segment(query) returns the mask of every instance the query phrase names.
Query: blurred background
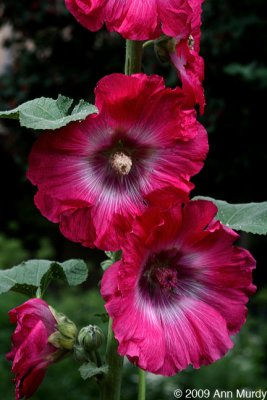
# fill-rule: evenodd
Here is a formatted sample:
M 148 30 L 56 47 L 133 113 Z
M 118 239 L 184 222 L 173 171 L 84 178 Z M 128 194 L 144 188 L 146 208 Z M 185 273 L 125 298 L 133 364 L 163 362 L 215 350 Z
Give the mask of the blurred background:
M 203 16 L 202 54 L 206 62 L 205 88 L 207 104 L 205 115 L 200 119 L 209 132 L 210 152 L 204 168 L 194 180 L 196 187 L 192 195 L 205 195 L 232 202 L 267 201 L 266 173 L 267 157 L 266 147 L 267 61 L 267 23 L 265 9 L 265 0 L 205 0 Z M 93 102 L 93 90 L 97 81 L 106 74 L 123 71 L 124 57 L 124 41 L 116 34 L 107 33 L 104 29 L 96 33 L 91 33 L 82 28 L 67 11 L 62 0 L 0 0 L 0 110 L 9 109 L 36 97 L 47 96 L 56 98 L 59 93 L 77 99 L 83 98 Z M 0 268 L 8 268 L 30 258 L 46 258 L 61 261 L 70 258 L 84 258 L 90 266 L 89 280 L 79 288 L 70 289 L 60 284 L 53 284 L 45 299 L 56 308 L 68 314 L 80 327 L 91 322 L 101 323 L 95 315 L 104 312 L 103 303 L 96 288 L 101 276 L 99 264 L 104 258 L 101 252 L 83 248 L 65 239 L 59 232 L 58 227 L 43 218 L 33 204 L 35 189 L 25 178 L 27 159 L 31 146 L 36 138 L 36 133 L 19 127 L 16 121 L 0 121 L 0 167 L 1 185 L 0 208 Z M 266 236 L 242 234 L 240 244 L 249 249 L 257 260 L 257 269 L 254 274 L 254 280 L 258 287 L 257 293 L 250 302 L 248 321 L 235 340 L 236 346 L 228 355 L 213 365 L 196 370 L 189 369 L 174 377 L 168 379 L 148 374 L 147 400 L 173 399 L 173 389 L 200 388 L 231 390 L 239 388 L 267 390 L 267 315 Z M 43 384 L 32 399 L 37 400 L 65 398 L 69 400 L 97 399 L 97 388 L 93 382 L 82 381 L 72 359 L 66 360 L 50 368 Z M 0 398 L 6 400 L 14 399 L 14 389 L 9 364 L 5 359 L 5 353 L 10 349 L 10 336 L 14 328 L 9 325 L 7 310 L 27 300 L 21 295 L 11 293 L 0 297 Z M 144 72 L 164 74 L 168 85 L 173 86 L 178 83 L 174 69 L 168 65 L 160 65 L 151 47 L 144 52 Z M 127 362 L 122 386 L 122 399 L 136 399 L 137 369 Z

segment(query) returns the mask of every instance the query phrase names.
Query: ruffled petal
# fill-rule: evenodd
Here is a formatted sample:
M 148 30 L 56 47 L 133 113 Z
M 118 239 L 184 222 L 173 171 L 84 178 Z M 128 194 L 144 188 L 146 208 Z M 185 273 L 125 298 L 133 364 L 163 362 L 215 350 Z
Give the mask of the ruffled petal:
M 47 368 L 48 368 L 50 362 L 44 361 L 34 367 L 29 374 L 25 376 L 22 380 L 17 382 L 16 387 L 16 400 L 19 400 L 24 397 L 28 399 L 33 395 L 41 384 L 45 376 Z
M 159 106 L 157 103 L 163 96 L 162 103 L 166 100 L 171 109 L 176 106 L 179 95 L 170 89 L 166 89 L 162 77 L 156 75 L 148 76 L 144 74 L 137 74 L 129 76 L 121 74 L 112 74 L 101 79 L 98 83 L 95 90 L 96 100 L 96 105 L 102 112 L 102 108 L 108 115 L 110 124 L 117 126 L 118 122 L 121 128 L 130 129 L 134 126 L 136 133 L 142 134 L 146 127 L 149 119 L 154 113 L 155 108 Z M 160 125 L 162 122 L 158 114 L 154 114 L 157 123 L 160 119 Z M 156 105 L 155 102 L 155 96 L 159 93 L 159 98 L 156 97 Z M 168 124 L 168 119 L 166 115 L 166 121 Z M 175 94 L 170 95 L 171 91 Z M 168 95 L 170 98 L 168 102 Z
M 198 55 L 194 50 L 189 50 L 188 46 L 187 39 L 177 43 L 175 51 L 170 53 L 170 57 L 172 62 L 176 68 L 182 82 L 182 86 L 184 95 L 184 107 L 190 109 L 196 104 L 198 104 L 200 108 L 200 112 L 203 113 L 204 111 L 205 102 L 204 89 L 202 84 L 204 77 L 204 62 L 203 58 Z
M 188 254 L 181 257 L 180 262 L 187 274 L 191 275 L 191 279 L 197 281 L 197 284 L 191 283 L 194 288 L 194 295 L 208 304 L 212 304 L 213 308 L 217 310 L 225 319 L 230 334 L 236 334 L 245 322 L 247 313 L 246 303 L 248 302 L 248 296 L 253 294 L 257 288 L 252 284 L 252 272 L 255 267 L 255 261 L 249 252 L 244 249 L 232 246 L 232 241 L 237 238 L 230 234 L 221 227 L 214 233 L 209 234 L 199 242 L 195 242 Z
M 13 360 L 12 371 L 16 374 L 16 378 L 21 378 L 29 372 L 31 366 L 39 362 L 42 358 L 42 356 L 47 346 L 48 335 L 45 327 L 42 321 L 38 321 L 27 337 L 18 349 Z
M 118 270 L 119 262 L 115 267 L 113 266 L 106 271 L 101 283 L 101 293 L 105 300 L 107 300 L 106 308 L 111 318 L 114 318 L 113 327 L 115 337 L 119 342 L 118 352 L 122 355 L 127 355 L 130 360 L 144 369 L 150 370 L 151 364 L 155 370 L 162 364 L 162 355 L 160 351 L 155 352 L 155 348 L 160 349 L 165 346 L 162 335 L 160 323 L 157 321 L 150 322 L 149 318 L 144 317 L 135 306 L 135 300 L 133 290 L 127 297 L 122 295 L 118 287 L 113 283 L 117 281 Z M 112 297 L 110 289 L 113 289 Z M 112 284 L 109 282 L 113 280 Z M 144 337 L 146 340 L 144 344 Z
M 210 305 L 201 301 L 192 299 L 185 299 L 178 303 L 176 312 L 173 312 L 173 319 L 162 320 L 162 329 L 165 337 L 164 339 L 167 345 L 164 363 L 163 367 L 156 372 L 163 375 L 173 375 L 181 370 L 186 368 L 191 364 L 194 368 L 198 368 L 202 365 L 207 365 L 221 358 L 233 345 L 228 333 L 226 322 L 222 316 Z
M 30 154 L 29 161 L 29 168 L 27 172 L 27 177 L 31 182 L 39 187 L 44 193 L 41 200 L 37 195 L 36 203 L 39 208 L 46 208 L 46 214 L 52 213 L 51 220 L 55 220 L 56 216 L 52 210 L 56 205 L 59 213 L 65 210 L 66 203 L 72 205 L 76 200 L 83 201 L 90 205 L 92 200 L 96 198 L 97 189 L 94 175 L 90 168 L 89 158 L 92 151 L 94 151 L 94 143 L 90 143 L 89 139 L 92 132 L 96 132 L 95 141 L 101 133 L 97 134 L 102 126 L 94 116 L 89 116 L 86 120 L 79 123 L 69 125 L 52 134 L 49 132 L 42 134 L 35 143 Z M 55 204 L 52 204 L 51 193 Z
M 71 12 L 81 25 L 90 30 L 94 32 L 95 31 L 99 30 L 102 26 L 104 22 L 105 18 L 105 9 L 103 5 L 103 0 L 65 0 L 66 8 Z
M 125 38 L 133 40 L 146 40 L 148 37 L 152 39 L 158 37 L 161 33 L 157 9 L 156 0 L 107 0 L 105 7 L 105 17 L 107 29 L 111 31 L 115 31 L 121 34 Z
M 178 35 L 184 36 L 190 33 L 190 23 L 192 12 L 192 10 L 187 0 L 157 0 L 158 6 L 159 17 L 161 21 L 162 25 L 162 29 L 165 34 L 169 36 L 174 37 Z

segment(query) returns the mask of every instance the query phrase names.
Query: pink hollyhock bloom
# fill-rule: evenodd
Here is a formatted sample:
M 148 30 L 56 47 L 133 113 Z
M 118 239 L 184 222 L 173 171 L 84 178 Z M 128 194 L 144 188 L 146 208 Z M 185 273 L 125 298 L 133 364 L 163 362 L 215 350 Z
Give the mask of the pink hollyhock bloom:
M 59 223 L 62 233 L 71 240 L 90 247 L 96 246 L 108 250 L 119 250 L 125 229 L 130 225 L 133 217 L 142 213 L 149 205 L 170 202 L 173 197 L 186 199 L 193 186 L 188 180 L 201 169 L 208 149 L 206 130 L 197 122 L 195 110 L 183 110 L 183 93 L 179 88 L 174 90 L 165 87 L 161 77 L 141 74 L 126 76 L 122 74 L 114 74 L 101 79 L 95 90 L 96 102 L 99 113 L 87 117 L 84 121 L 72 123 L 56 131 L 42 134 L 33 147 L 29 160 L 29 169 L 27 175 L 33 184 L 38 185 L 39 190 L 35 197 L 35 204 L 49 220 Z
M 121 34 L 125 38 L 133 40 L 144 40 L 157 38 L 163 33 L 170 36 L 175 36 L 179 34 L 188 32 L 188 26 L 193 13 L 188 0 L 126 0 L 122 1 L 118 0 L 65 0 L 66 6 L 78 21 L 86 28 L 92 31 L 97 31 L 106 23 L 108 31 L 115 31 Z
M 53 362 L 55 353 L 59 350 L 48 342 L 48 337 L 56 331 L 57 322 L 49 308 L 48 304 L 44 301 L 40 299 L 34 298 L 15 308 L 9 312 L 11 323 L 16 323 L 17 326 L 12 337 L 13 346 L 11 351 L 7 355 L 7 359 L 13 362 L 12 371 L 15 375 L 16 389 L 16 400 L 31 397 L 40 385 L 44 378 L 48 366 Z
M 104 273 L 101 286 L 101 293 L 106 302 L 106 308 L 113 321 L 113 329 L 119 344 L 118 352 L 143 369 L 158 374 L 170 376 L 192 364 L 195 368 L 212 363 L 224 355 L 233 345 L 230 336 L 237 333 L 245 321 L 247 312 L 245 305 L 249 296 L 256 290 L 252 282 L 252 271 L 255 267 L 255 261 L 248 251 L 232 245 L 238 236 L 235 232 L 214 219 L 218 208 L 210 201 L 189 201 L 184 207 L 179 205 L 167 210 L 152 208 L 135 220 L 131 232 L 126 235 L 122 248 L 122 260 L 115 263 Z
M 188 107 L 192 107 L 195 104 L 199 104 L 201 113 L 204 111 L 205 100 L 202 82 L 204 78 L 204 63 L 203 59 L 199 54 L 200 49 L 201 23 L 201 15 L 202 9 L 201 7 L 203 0 L 190 0 L 189 2 L 192 8 L 193 12 L 192 16 L 190 34 L 186 36 L 182 34 L 176 36 L 174 48 L 170 52 L 170 57 L 172 62 L 176 67 L 182 82 L 183 87 L 186 94 Z

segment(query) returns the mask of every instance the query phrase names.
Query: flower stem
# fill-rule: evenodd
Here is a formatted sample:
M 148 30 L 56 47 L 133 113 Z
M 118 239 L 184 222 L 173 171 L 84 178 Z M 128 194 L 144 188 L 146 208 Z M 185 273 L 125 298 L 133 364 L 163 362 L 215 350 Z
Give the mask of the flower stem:
M 106 362 L 108 366 L 108 372 L 103 380 L 101 380 L 100 388 L 101 396 L 101 400 L 120 400 L 120 394 L 122 377 L 123 357 L 118 356 L 117 350 L 118 344 L 114 337 L 112 329 L 112 321 L 110 317 L 109 322 L 106 352 Z M 134 41 L 126 40 L 125 70 L 125 75 L 130 75 L 141 71 L 142 60 L 143 42 L 141 41 Z M 143 381 L 139 389 L 140 394 L 137 400 L 145 400 L 145 377 L 139 379 Z
M 125 74 L 128 75 L 141 72 L 142 61 L 143 43 L 142 41 L 136 41 L 126 40 L 126 46 L 125 67 Z
M 112 321 L 110 318 L 109 322 L 107 342 L 106 355 L 106 361 L 109 367 L 108 372 L 104 379 L 101 382 L 100 391 L 101 389 L 101 400 L 119 400 L 120 396 L 121 382 L 123 362 L 123 357 L 119 356 L 117 352 L 118 343 L 114 337 L 112 329 Z
M 139 369 L 139 375 L 138 392 L 138 400 L 145 400 L 146 394 L 146 380 L 145 371 L 141 369 Z

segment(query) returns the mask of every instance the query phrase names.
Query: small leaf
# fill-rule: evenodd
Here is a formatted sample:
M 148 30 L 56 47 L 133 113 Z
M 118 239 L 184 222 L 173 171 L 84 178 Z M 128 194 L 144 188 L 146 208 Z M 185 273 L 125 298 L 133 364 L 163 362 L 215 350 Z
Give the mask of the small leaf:
M 73 99 L 60 95 L 57 100 L 43 97 L 32 100 L 22 104 L 13 110 L 0 112 L 0 118 L 6 118 L 19 119 L 20 125 L 28 128 L 44 130 L 44 129 L 51 130 L 57 129 L 62 127 L 73 121 L 84 120 L 87 116 L 98 112 L 96 107 L 82 100 L 71 110 L 71 107 L 73 103 Z
M 106 256 L 107 254 L 108 259 L 105 260 L 100 264 L 102 269 L 105 271 L 107 269 L 113 264 L 121 259 L 122 255 L 122 251 L 120 249 L 119 251 L 113 252 L 109 251 L 105 251 Z
M 10 290 L 28 295 L 30 297 L 35 296 L 36 293 L 43 294 L 51 281 L 56 279 L 60 279 L 66 281 L 71 286 L 77 285 L 83 282 L 87 279 L 88 272 L 88 268 L 83 260 L 69 260 L 62 263 L 46 260 L 29 260 L 18 265 L 10 269 L 0 270 L 0 294 Z
M 95 363 L 91 362 L 86 362 L 88 363 L 84 363 L 79 369 L 81 376 L 84 380 L 100 374 L 106 374 L 108 371 L 108 366 L 106 365 L 102 365 L 101 367 L 97 367 L 97 366 Z
M 218 208 L 218 212 L 216 217 L 225 225 L 233 229 L 255 234 L 267 234 L 267 202 L 253 203 L 230 204 L 225 201 L 219 200 L 214 199 L 209 197 L 198 196 L 192 199 L 195 200 L 199 199 L 212 201 Z

